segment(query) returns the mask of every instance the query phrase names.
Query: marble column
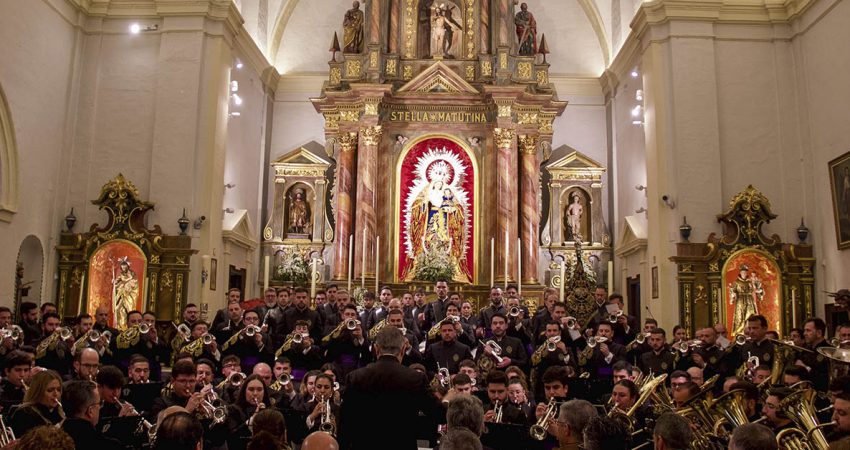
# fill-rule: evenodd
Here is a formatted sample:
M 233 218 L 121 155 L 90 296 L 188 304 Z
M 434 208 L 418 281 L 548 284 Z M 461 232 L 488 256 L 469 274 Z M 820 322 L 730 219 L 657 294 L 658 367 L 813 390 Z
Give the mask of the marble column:
M 360 277 L 363 273 L 368 277 L 373 277 L 375 273 L 374 262 L 374 247 L 376 239 L 377 199 L 377 193 L 376 188 L 378 163 L 377 158 L 378 146 L 383 132 L 380 125 L 366 127 L 361 129 L 357 173 L 357 218 L 357 232 L 355 236 L 355 267 L 360 266 L 355 276 Z M 364 231 L 366 235 L 366 245 L 364 250 L 363 241 Z M 365 267 L 362 263 L 365 250 Z M 385 243 L 387 237 L 383 236 Z
M 391 54 L 397 54 L 399 51 L 398 41 L 399 33 L 399 0 L 390 0 L 389 20 L 390 24 L 388 36 L 388 43 L 387 52 Z
M 340 133 L 338 139 L 340 149 L 337 161 L 337 191 L 336 195 L 337 203 L 337 211 L 335 225 L 336 250 L 334 254 L 334 272 L 333 279 L 338 280 L 345 280 L 348 276 L 349 238 L 353 231 L 353 206 L 352 199 L 354 187 L 353 185 L 355 165 L 355 154 L 357 150 L 358 134 L 354 132 Z
M 516 133 L 513 129 L 505 128 L 495 128 L 494 135 L 497 151 L 496 199 L 497 207 L 497 218 L 495 238 L 496 245 L 497 261 L 495 269 L 497 284 L 503 286 L 506 281 L 504 273 L 507 259 L 507 283 L 512 282 L 516 269 L 516 247 L 518 214 L 517 209 L 517 199 L 518 195 L 516 179 L 517 167 L 516 149 L 517 149 Z M 506 234 L 507 238 L 507 249 L 505 246 Z
M 513 22 L 513 17 L 510 16 L 509 0 L 498 0 L 498 10 L 499 14 L 498 21 L 498 45 L 501 46 L 511 47 L 511 25 Z
M 481 0 L 480 5 L 480 26 L 479 30 L 480 42 L 479 54 L 486 55 L 490 53 L 491 38 L 490 33 L 491 26 L 490 25 L 490 0 Z
M 381 40 L 380 28 L 381 8 L 382 10 L 383 1 L 379 0 L 372 0 L 371 3 L 369 23 L 369 44 L 379 44 Z
M 538 205 L 539 179 L 539 162 L 537 152 L 537 137 L 532 135 L 520 135 L 518 140 L 520 156 L 520 222 L 519 227 L 520 231 L 522 263 L 521 283 L 526 284 L 537 284 L 537 279 L 539 252 L 539 247 L 537 237 L 540 219 L 540 209 Z

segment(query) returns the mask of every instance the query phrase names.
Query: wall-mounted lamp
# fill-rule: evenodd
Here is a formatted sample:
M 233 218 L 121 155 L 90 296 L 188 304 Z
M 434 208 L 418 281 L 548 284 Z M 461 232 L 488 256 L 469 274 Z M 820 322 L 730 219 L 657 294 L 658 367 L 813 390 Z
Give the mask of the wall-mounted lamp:
M 137 23 L 134 23 L 129 26 L 129 32 L 132 34 L 138 34 L 143 31 L 146 32 L 154 31 L 158 30 L 158 24 L 149 25 L 144 27 Z
M 809 233 L 809 229 L 805 226 L 804 222 L 804 218 L 801 218 L 801 224 L 796 230 L 798 238 L 801 244 L 805 243 Z
M 687 221 L 686 217 L 683 217 L 683 224 L 679 226 L 680 235 L 682 238 L 684 242 L 689 242 L 689 238 L 691 234 L 692 230 L 691 224 L 690 226 L 687 222 Z

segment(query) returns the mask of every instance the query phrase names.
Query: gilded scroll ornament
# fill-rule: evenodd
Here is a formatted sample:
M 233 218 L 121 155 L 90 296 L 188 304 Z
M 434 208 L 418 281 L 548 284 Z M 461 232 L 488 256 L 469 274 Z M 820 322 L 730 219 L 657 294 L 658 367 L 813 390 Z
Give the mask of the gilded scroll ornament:
M 332 85 L 336 85 L 340 84 L 341 80 L 341 71 L 339 67 L 332 67 L 330 70 L 330 75 L 329 77 L 331 86 Z
M 361 133 L 363 140 L 364 145 L 373 146 L 378 145 L 382 134 L 382 128 L 379 124 L 375 126 L 367 127 L 362 129 Z
M 494 128 L 494 134 L 495 140 L 498 148 L 510 148 L 516 135 L 515 131 L 513 129 L 503 128 Z
M 548 78 L 547 74 L 545 70 L 538 70 L 536 73 L 536 77 L 537 83 L 541 85 L 545 85 L 548 84 Z
M 355 109 L 356 110 L 344 110 L 339 112 L 340 120 L 348 122 L 357 122 L 359 119 L 359 111 Z
M 770 201 L 759 191 L 750 184 L 746 189 L 734 196 L 730 203 L 730 210 L 717 218 L 726 224 L 726 234 L 722 242 L 728 245 L 736 244 L 751 245 L 761 244 L 771 245 L 779 241 L 778 236 L 768 238 L 762 234 L 761 226 L 777 217 L 771 210 Z
M 532 72 L 532 64 L 529 62 L 521 62 L 517 64 L 517 72 L 518 76 L 522 79 L 530 79 Z
M 519 113 L 517 116 L 517 124 L 536 124 L 538 119 L 538 113 Z
M 360 60 L 354 59 L 348 59 L 345 64 L 346 70 L 346 77 L 351 78 L 356 78 L 360 77 L 361 73 L 361 64 Z
M 488 77 L 492 76 L 492 64 L 490 60 L 482 60 L 481 63 L 481 72 L 482 76 Z
M 498 116 L 501 117 L 510 117 L 512 109 L 511 105 L 499 105 L 498 108 Z
M 329 131 L 337 130 L 339 126 L 338 122 L 340 117 L 338 113 L 324 113 L 325 125 L 325 129 Z
M 408 80 L 412 79 L 413 75 L 413 70 L 412 66 L 408 65 L 404 65 L 403 68 L 403 78 L 404 80 Z
M 378 104 L 376 101 L 375 103 L 369 102 L 371 103 L 366 103 L 364 106 L 364 115 L 367 116 L 374 116 L 378 115 Z
M 378 69 L 378 54 L 376 51 L 372 51 L 371 53 L 370 51 L 370 67 L 374 69 Z
M 538 118 L 538 131 L 541 133 L 553 133 L 553 118 L 542 116 Z
M 466 79 L 469 81 L 473 81 L 475 78 L 475 67 L 471 65 L 467 65 L 465 69 L 466 73 Z
M 397 72 L 397 60 L 395 59 L 388 59 L 386 62 L 386 74 L 388 75 L 395 76 Z

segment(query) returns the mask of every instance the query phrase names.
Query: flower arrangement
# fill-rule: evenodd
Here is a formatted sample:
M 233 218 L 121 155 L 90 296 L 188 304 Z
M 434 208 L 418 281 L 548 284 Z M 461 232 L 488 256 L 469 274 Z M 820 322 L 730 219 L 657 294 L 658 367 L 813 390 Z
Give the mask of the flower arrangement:
M 281 261 L 276 267 L 274 274 L 274 279 L 295 284 L 304 284 L 309 280 L 310 270 L 307 262 L 297 250 L 291 249 L 284 249 L 281 256 Z
M 448 246 L 444 245 L 436 245 L 431 248 L 418 254 L 415 259 L 414 266 L 415 266 L 414 279 L 420 281 L 435 282 L 439 280 L 452 280 L 455 276 L 455 265 L 451 257 Z

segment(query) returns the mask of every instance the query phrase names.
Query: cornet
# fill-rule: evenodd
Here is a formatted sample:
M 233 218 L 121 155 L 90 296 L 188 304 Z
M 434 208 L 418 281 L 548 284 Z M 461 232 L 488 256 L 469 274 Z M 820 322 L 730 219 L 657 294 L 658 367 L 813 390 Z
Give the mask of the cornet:
M 246 378 L 245 374 L 241 372 L 232 372 L 228 377 L 226 381 L 232 386 L 237 387 L 243 383 Z
M 554 336 L 552 337 L 547 339 L 547 349 L 549 352 L 553 352 L 557 350 L 557 343 L 561 342 L 561 337 L 559 336 Z
M 493 357 L 498 363 L 502 363 L 503 359 L 500 355 L 502 354 L 502 349 L 496 342 L 492 340 L 488 340 L 487 342 L 480 341 L 483 346 L 491 348 Z
M 254 337 L 256 334 L 261 332 L 261 328 L 254 325 L 248 325 L 244 330 L 245 335 L 248 337 Z
M 345 322 L 345 326 L 349 331 L 353 331 L 362 323 L 358 320 L 354 319 L 347 319 Z
M 518 307 L 514 306 L 510 308 L 509 312 L 509 316 L 513 317 L 517 317 L 520 315 L 521 311 L 522 310 Z
M 577 319 L 569 315 L 566 319 L 566 328 L 572 330 L 577 330 L 578 328 L 578 324 Z
M 539 441 L 543 441 L 546 437 L 549 423 L 555 416 L 556 404 L 556 400 L 554 396 L 549 402 L 545 414 L 540 418 L 536 424 L 531 427 L 530 432 L 531 437 Z

